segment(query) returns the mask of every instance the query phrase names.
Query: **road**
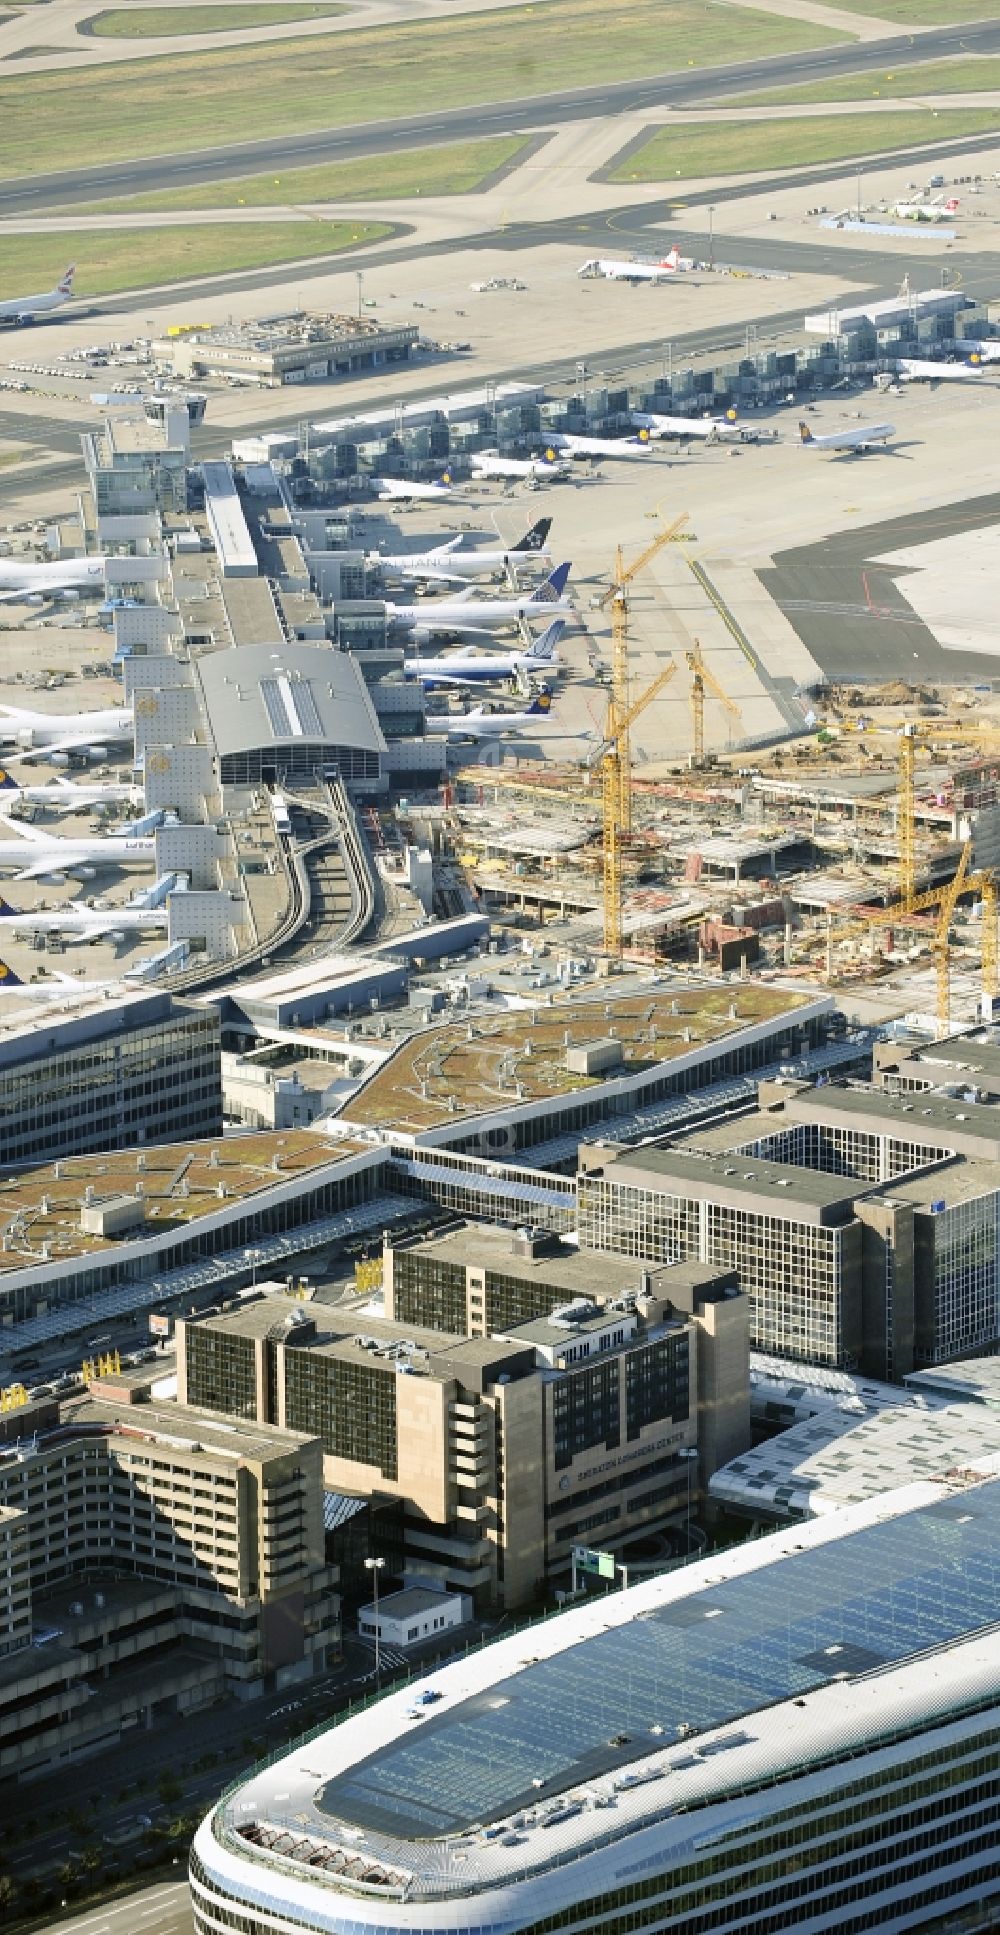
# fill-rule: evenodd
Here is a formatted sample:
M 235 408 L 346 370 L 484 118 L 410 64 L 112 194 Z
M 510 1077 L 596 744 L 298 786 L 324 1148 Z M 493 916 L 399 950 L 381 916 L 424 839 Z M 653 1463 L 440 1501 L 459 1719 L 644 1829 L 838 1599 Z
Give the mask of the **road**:
M 730 237 L 716 227 L 712 241 L 716 261 L 807 274 L 836 272 L 856 281 L 851 300 L 875 300 L 893 295 L 906 273 L 921 287 L 927 275 L 927 255 L 919 250 L 882 259 L 840 237 L 835 250 L 828 242 L 784 241 L 777 237 Z M 485 247 L 515 251 L 553 243 L 578 243 L 584 253 L 598 252 L 607 235 L 616 253 L 649 251 L 662 240 L 663 205 L 646 205 L 539 223 L 516 223 L 501 233 L 461 238 L 439 245 L 441 252 Z M 80 483 L 79 428 L 50 415 L 33 419 L 0 405 L 0 438 L 67 454 L 67 463 L 48 464 L 36 474 L 54 489 Z M 302 393 L 262 396 L 259 417 L 241 426 L 241 435 L 336 413 L 336 386 L 322 386 L 306 399 Z M 742 331 L 728 323 L 707 328 L 671 329 L 670 342 L 675 366 L 706 352 L 739 354 L 743 347 Z M 629 372 L 630 381 L 646 370 L 659 371 L 662 350 L 647 334 L 632 343 L 592 354 L 587 365 L 593 371 Z M 570 356 L 543 366 L 531 358 L 492 372 L 497 381 L 532 380 L 556 389 L 575 382 L 578 358 Z M 962 267 L 965 287 L 984 297 L 996 292 L 998 268 L 995 255 L 967 256 Z M 757 347 L 801 329 L 801 304 L 767 317 L 756 328 Z M 227 452 L 233 431 L 207 422 L 192 434 L 193 453 L 199 460 Z M 226 282 L 232 293 L 288 283 L 288 265 Z M 0 506 L 20 497 L 32 469 L 30 461 L 0 474 Z M 454 363 L 428 370 L 427 386 L 410 394 L 414 405 L 454 383 Z M 380 256 L 352 256 L 352 266 L 417 259 L 426 251 L 414 244 Z M 91 307 L 91 313 L 134 314 L 135 297 L 121 297 Z M 685 247 L 705 259 L 710 245 L 708 234 L 685 231 Z M 297 266 L 295 284 L 329 273 L 328 261 Z M 354 401 L 351 415 L 380 406 L 385 393 L 376 386 L 369 397 Z M 715 190 L 715 206 L 751 190 Z M 842 175 L 843 163 L 808 178 L 819 180 Z
M 908 38 L 899 36 L 613 83 L 514 100 L 499 105 L 466 107 L 301 134 L 287 134 L 217 148 L 90 166 L 8 181 L 0 187 L 0 217 L 95 198 L 165 189 L 241 173 L 359 157 L 390 151 L 397 142 L 412 147 L 481 138 L 484 133 L 518 132 L 663 105 L 685 107 L 718 95 L 883 70 L 887 62 L 894 66 L 966 53 L 1000 52 L 1000 20 L 926 30 Z
M 44 1935 L 193 1935 L 193 1923 L 188 1886 L 186 1882 L 169 1885 L 158 1884 L 129 1896 L 123 1900 L 46 1924 Z

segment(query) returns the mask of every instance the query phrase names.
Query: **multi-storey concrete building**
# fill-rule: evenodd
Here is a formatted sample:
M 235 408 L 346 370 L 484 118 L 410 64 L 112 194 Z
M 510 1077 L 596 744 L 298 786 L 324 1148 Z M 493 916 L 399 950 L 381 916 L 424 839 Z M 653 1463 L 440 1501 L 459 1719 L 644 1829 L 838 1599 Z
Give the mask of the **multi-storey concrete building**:
M 735 1268 L 750 1305 L 752 1344 L 759 1350 L 821 1364 L 859 1366 L 874 1377 L 901 1377 L 914 1368 L 995 1347 L 1000 1338 L 1000 1121 L 995 1110 L 937 1095 L 901 1100 L 857 1088 L 774 1082 L 760 1085 L 761 1109 L 667 1147 L 629 1150 L 594 1144 L 583 1147 L 577 1193 L 581 1243 L 588 1249 L 666 1260 L 683 1256 Z
M 467 1224 L 440 1233 L 384 1247 L 383 1285 L 386 1316 L 401 1325 L 413 1322 L 475 1336 L 533 1335 L 539 1351 L 564 1341 L 568 1315 L 579 1300 L 596 1308 L 599 1325 L 640 1300 L 646 1309 L 663 1299 L 690 1322 L 698 1343 L 691 1361 L 691 1399 L 697 1410 L 698 1484 L 704 1493 L 711 1473 L 749 1441 L 748 1309 L 735 1270 L 703 1267 L 699 1262 L 677 1262 L 668 1267 L 590 1257 L 543 1230 L 517 1232 Z M 637 1385 L 646 1375 L 635 1361 L 631 1374 Z
M 408 1579 L 475 1593 L 481 1604 L 519 1605 L 531 1599 L 548 1578 L 566 1577 L 572 1544 L 589 1538 L 620 1551 L 684 1522 L 698 1495 L 699 1479 L 686 1454 L 704 1458 L 706 1474 L 749 1442 L 746 1312 L 733 1273 L 686 1268 L 648 1272 L 602 1258 L 599 1292 L 592 1291 L 594 1271 L 552 1239 L 536 1239 L 534 1278 L 508 1233 L 463 1229 L 450 1240 L 466 1261 L 437 1256 L 434 1242 L 388 1255 L 394 1321 L 360 1316 L 270 1299 L 177 1328 L 179 1396 L 186 1402 L 317 1434 L 323 1442 L 325 1483 L 333 1490 L 400 1504 L 403 1517 L 403 1567 Z M 494 1304 L 492 1324 L 467 1325 L 465 1309 L 438 1294 L 444 1277 L 464 1272 L 480 1270 L 487 1251 L 509 1285 L 502 1322 Z M 420 1300 L 413 1257 L 427 1287 L 425 1323 L 413 1321 Z
M 0 1041 L 0 1161 L 9 1168 L 84 1153 L 176 1138 L 222 1134 L 221 1032 L 217 1012 L 159 993 L 130 995 L 116 1002 L 41 1018 L 4 1033 Z
M 142 1403 L 127 1408 L 89 1399 L 27 1437 L 0 1445 L 0 1540 L 6 1560 L 0 1604 L 0 1781 L 110 1744 L 128 1726 L 150 1724 L 156 1712 L 188 1710 L 228 1693 L 244 1699 L 313 1674 L 339 1652 L 339 1602 L 323 1550 L 321 1448 L 316 1439 L 266 1425 L 224 1426 L 179 1406 Z

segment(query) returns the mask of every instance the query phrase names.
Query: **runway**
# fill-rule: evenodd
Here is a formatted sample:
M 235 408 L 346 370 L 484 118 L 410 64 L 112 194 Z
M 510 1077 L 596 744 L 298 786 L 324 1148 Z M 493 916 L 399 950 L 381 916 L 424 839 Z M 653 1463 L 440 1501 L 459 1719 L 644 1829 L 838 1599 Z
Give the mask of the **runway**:
M 849 247 L 844 241 L 790 242 L 778 238 L 728 237 L 716 226 L 713 236 L 685 229 L 684 249 L 701 258 L 748 268 L 857 276 L 860 294 L 894 295 L 904 274 L 917 277 L 921 287 L 929 268 L 926 247 L 884 258 L 884 279 L 872 284 L 882 265 L 870 250 Z M 513 253 L 551 244 L 579 244 L 584 255 L 609 245 L 618 254 L 660 249 L 663 223 L 670 221 L 671 200 L 661 202 L 633 204 L 536 223 L 515 222 L 504 228 L 440 238 L 433 243 L 434 255 L 459 254 L 484 249 Z M 97 316 L 135 315 L 144 304 L 168 294 L 224 292 L 235 295 L 307 282 L 343 270 L 353 272 L 420 261 L 429 253 L 426 242 L 401 240 L 394 246 L 352 251 L 236 274 L 152 287 L 89 304 L 86 313 Z M 786 174 L 768 181 L 722 187 L 683 200 L 687 210 L 709 200 L 716 209 L 747 196 L 764 197 L 790 185 Z M 977 286 L 981 295 L 992 295 L 997 290 L 998 266 L 995 256 L 966 257 L 963 266 L 966 287 Z M 808 187 L 844 178 L 842 160 L 795 178 L 797 186 Z M 908 152 L 907 159 L 917 161 L 982 147 L 981 136 L 944 148 Z M 671 340 L 686 340 L 684 331 L 671 322 Z M 65 320 L 82 321 L 85 311 L 74 307 Z
M 965 53 L 980 54 L 1000 52 L 1000 21 L 986 21 L 964 26 L 950 26 L 874 41 L 840 44 L 827 48 L 520 99 L 486 107 L 467 107 L 296 135 L 286 135 L 209 149 L 111 164 L 104 163 L 27 178 L 15 178 L 0 185 L 0 216 L 30 213 L 83 200 L 172 188 L 247 172 L 354 158 L 389 151 L 396 144 L 415 147 L 550 126 L 617 113 L 638 113 L 655 106 L 687 107 L 716 96 L 881 70 L 887 62 L 896 66 Z

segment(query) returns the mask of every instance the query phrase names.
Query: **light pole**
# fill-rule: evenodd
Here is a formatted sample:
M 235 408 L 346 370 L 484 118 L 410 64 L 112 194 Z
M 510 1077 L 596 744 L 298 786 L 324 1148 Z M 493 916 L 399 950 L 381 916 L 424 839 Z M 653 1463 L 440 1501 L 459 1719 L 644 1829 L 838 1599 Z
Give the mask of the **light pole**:
M 358 317 L 361 318 L 362 312 L 362 288 L 364 277 L 364 271 L 356 271 L 358 290 Z
M 857 220 L 860 225 L 862 218 L 862 169 L 859 167 L 856 172 L 857 176 Z
M 582 391 L 583 414 L 585 419 L 587 415 L 587 367 L 585 362 L 578 362 L 576 366 L 576 380 Z
M 708 209 L 709 227 L 709 269 L 714 270 L 714 219 L 715 205 L 709 205 Z
M 380 1691 L 380 1637 L 379 1614 L 379 1576 L 386 1563 L 384 1557 L 367 1557 L 364 1561 L 365 1568 L 373 1574 L 374 1602 L 375 1651 L 375 1667 L 376 1691 Z
M 687 1485 L 687 1507 L 685 1565 L 689 1562 L 691 1545 L 691 1481 L 692 1463 L 698 1459 L 698 1450 L 697 1446 L 679 1449 L 678 1456 L 685 1461 Z

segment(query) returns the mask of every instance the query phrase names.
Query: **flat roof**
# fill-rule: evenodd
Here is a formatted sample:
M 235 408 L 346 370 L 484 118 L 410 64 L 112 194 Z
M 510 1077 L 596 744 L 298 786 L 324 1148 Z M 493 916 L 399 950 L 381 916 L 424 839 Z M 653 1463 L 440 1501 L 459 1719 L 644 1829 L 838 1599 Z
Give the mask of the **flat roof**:
M 205 462 L 201 465 L 205 496 L 205 512 L 223 575 L 256 576 L 259 571 L 259 563 L 236 486 L 232 465 L 223 461 Z
M 485 1224 L 465 1224 L 400 1245 L 395 1254 L 415 1254 L 424 1259 L 477 1267 L 526 1281 L 548 1284 L 573 1296 L 608 1297 L 639 1290 L 644 1267 L 660 1271 L 664 1267 L 610 1254 L 597 1255 L 568 1245 L 556 1245 L 539 1256 L 519 1255 L 513 1249 L 513 1232 Z
M 706 1558 L 691 1567 L 588 1602 L 444 1668 L 433 1676 L 434 1703 L 415 1705 L 413 1686 L 336 1725 L 246 1781 L 217 1807 L 198 1840 L 244 1888 L 274 1887 L 276 1866 L 287 1912 L 348 1894 L 362 1923 L 385 1922 L 386 1897 L 410 1903 L 513 1885 L 597 1850 L 606 1885 L 643 1867 L 622 1865 L 622 1840 L 648 1826 L 682 1816 L 686 1847 L 698 1829 L 691 1813 L 735 1791 L 766 1788 L 811 1764 L 851 1759 L 894 1729 L 917 1734 L 939 1716 L 961 1712 L 1000 1683 L 995 1627 L 1000 1571 L 1000 1481 L 924 1483 Z
M 948 1401 L 929 1392 L 921 1396 L 900 1392 L 897 1404 L 860 1418 L 832 1405 L 731 1461 L 714 1474 L 710 1482 L 710 1495 L 718 1502 L 778 1517 L 811 1517 L 888 1492 L 915 1480 L 935 1478 L 959 1471 L 991 1476 L 1000 1469 L 1000 1416 L 977 1402 Z
M 385 743 L 365 681 L 351 654 L 333 648 L 284 642 L 280 646 L 250 645 L 203 655 L 194 664 L 195 676 L 200 683 L 208 723 L 218 756 L 312 743 L 384 753 Z
M 828 1084 L 808 1089 L 789 1090 L 788 1105 L 789 1115 L 850 1118 L 861 1124 L 871 1124 L 871 1133 L 888 1134 L 903 1140 L 919 1141 L 933 1136 L 936 1141 L 949 1134 L 961 1140 L 976 1138 L 995 1145 L 1000 1155 L 1000 1111 L 994 1106 L 969 1102 L 932 1092 L 895 1095 L 881 1089 Z M 786 1118 L 777 1114 L 773 1118 L 776 1130 Z
M 241 577 L 232 576 L 220 579 L 219 592 L 233 647 L 268 646 L 272 651 L 284 646 L 285 637 L 270 584 L 262 577 Z
M 908 1389 L 928 1394 L 938 1393 L 957 1398 L 965 1398 L 1000 1409 L 1000 1356 L 961 1360 L 908 1374 L 904 1380 Z
M 0 1230 L 6 1241 L 0 1252 L 0 1272 L 23 1269 L 28 1262 L 58 1262 L 108 1250 L 118 1243 L 135 1241 L 137 1235 L 166 1237 L 229 1203 L 249 1200 L 261 1192 L 368 1150 L 371 1145 L 347 1138 L 331 1141 L 311 1130 L 283 1130 L 206 1139 L 203 1143 L 162 1144 L 107 1154 L 96 1153 L 66 1158 L 0 1181 Z M 120 1237 L 84 1232 L 79 1223 L 88 1187 L 98 1198 L 118 1194 L 133 1195 L 141 1184 L 147 1220 L 141 1232 L 132 1227 Z
M 462 1595 L 417 1587 L 412 1587 L 379 1597 L 378 1608 L 380 1614 L 395 1619 L 417 1616 L 438 1610 L 455 1602 Z M 363 1610 L 368 1611 L 372 1607 L 366 1606 Z
M 885 1183 L 879 1186 L 877 1193 L 889 1200 L 902 1200 L 928 1211 L 950 1209 L 959 1204 L 989 1196 L 1000 1191 L 1000 1162 L 956 1156 L 947 1163 L 935 1168 L 928 1174 Z
M 483 1337 L 471 1338 L 373 1314 L 370 1305 L 345 1307 L 271 1296 L 259 1300 L 243 1299 L 231 1310 L 193 1321 L 190 1327 L 257 1339 L 277 1334 L 279 1341 L 323 1355 L 368 1362 L 387 1362 L 399 1355 L 415 1354 L 415 1367 L 428 1373 L 460 1376 L 462 1363 L 479 1368 L 510 1358 L 510 1346 L 502 1341 Z M 316 1336 L 298 1338 L 296 1332 L 304 1316 L 315 1320 Z
M 604 988 L 562 995 L 533 1006 L 492 1015 L 479 1010 L 460 1020 L 420 1031 L 403 1044 L 345 1106 L 345 1117 L 353 1123 L 414 1133 L 441 1126 L 464 1115 L 496 1112 L 500 1108 L 589 1090 L 715 1045 L 751 1026 L 791 1018 L 815 997 L 758 985 L 685 988 L 648 984 L 617 995 Z M 615 1069 L 593 1077 L 567 1071 L 566 1049 L 608 1034 L 613 1027 L 622 1043 L 623 1062 Z
M 932 1042 L 901 1042 L 886 1045 L 886 1053 L 890 1047 L 897 1048 L 901 1057 L 917 1061 L 930 1072 L 936 1065 L 942 1068 L 942 1081 L 956 1081 L 962 1076 L 974 1077 L 978 1073 L 994 1077 L 1000 1076 L 1000 1045 L 991 1042 L 961 1036 Z
M 797 1210 L 813 1210 L 824 1224 L 852 1219 L 855 1199 L 880 1190 L 882 1186 L 853 1178 L 739 1154 L 651 1147 L 610 1149 L 605 1166 L 611 1180 L 625 1181 L 614 1172 L 637 1170 L 649 1177 L 649 1186 L 670 1194 L 709 1197 L 714 1200 L 752 1197 L 761 1214 L 794 1218 Z

